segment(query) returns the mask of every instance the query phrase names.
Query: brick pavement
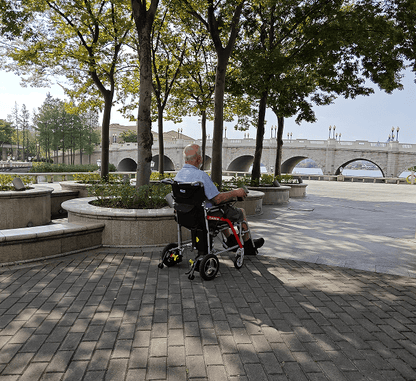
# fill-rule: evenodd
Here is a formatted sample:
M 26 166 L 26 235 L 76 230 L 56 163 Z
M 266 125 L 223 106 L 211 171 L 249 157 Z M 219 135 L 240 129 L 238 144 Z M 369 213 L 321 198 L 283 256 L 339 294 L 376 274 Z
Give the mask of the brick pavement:
M 186 264 L 158 270 L 159 251 L 141 253 L 139 249 L 104 248 L 39 263 L 0 269 L 0 381 L 46 380 L 50 381 L 145 380 L 280 380 L 416 380 L 416 279 L 261 256 L 248 258 L 239 272 L 228 257 L 221 257 L 220 275 L 211 282 L 203 282 L 198 275 L 190 282 L 185 274 Z

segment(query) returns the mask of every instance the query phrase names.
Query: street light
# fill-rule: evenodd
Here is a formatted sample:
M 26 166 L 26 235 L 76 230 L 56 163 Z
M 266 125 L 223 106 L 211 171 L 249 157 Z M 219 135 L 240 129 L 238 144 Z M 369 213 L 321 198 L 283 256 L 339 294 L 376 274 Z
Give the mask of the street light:
M 395 128 L 393 126 L 391 130 L 392 131 L 391 138 L 392 136 L 392 140 L 393 142 L 395 137 L 394 132 Z
M 329 140 L 331 137 L 331 132 L 332 126 L 329 126 Z
M 224 138 L 227 138 L 227 128 L 225 125 L 224 130 L 225 134 Z
M 398 126 L 396 129 L 397 134 L 396 132 L 396 139 L 398 142 L 398 137 L 400 128 Z
M 339 141 L 341 141 L 341 133 L 339 133 L 338 137 L 339 135 Z
M 292 140 L 292 131 L 290 134 L 290 140 Z
M 335 139 L 335 133 L 336 127 L 334 124 L 333 129 L 333 135 Z

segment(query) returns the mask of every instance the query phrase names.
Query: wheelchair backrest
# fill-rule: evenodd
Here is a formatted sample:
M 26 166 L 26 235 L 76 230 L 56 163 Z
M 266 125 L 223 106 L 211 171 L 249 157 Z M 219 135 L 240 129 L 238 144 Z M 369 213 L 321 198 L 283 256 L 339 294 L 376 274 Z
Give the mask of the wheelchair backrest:
M 183 226 L 189 229 L 200 229 L 205 227 L 204 201 L 206 200 L 203 184 L 199 182 L 193 183 L 179 183 L 175 181 L 172 184 L 173 197 L 175 201 L 175 205 L 174 207 L 177 213 L 178 223 Z
M 191 183 L 179 183 L 175 181 L 172 185 L 173 196 L 176 203 L 181 204 L 193 205 L 197 206 L 201 206 L 206 199 L 204 188 L 203 184 L 199 182 Z

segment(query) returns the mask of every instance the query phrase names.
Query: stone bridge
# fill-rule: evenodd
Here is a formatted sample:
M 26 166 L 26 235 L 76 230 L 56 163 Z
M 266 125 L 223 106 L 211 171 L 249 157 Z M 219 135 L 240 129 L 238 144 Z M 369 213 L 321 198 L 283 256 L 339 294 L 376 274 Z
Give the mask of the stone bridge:
M 343 168 L 350 163 L 357 160 L 366 160 L 377 166 L 385 177 L 397 177 L 409 168 L 416 165 L 416 144 L 407 144 L 395 141 L 385 143 L 362 141 L 338 141 L 334 139 L 320 140 L 286 139 L 283 146 L 282 173 L 291 173 L 294 167 L 301 161 L 307 158 L 313 160 L 322 170 L 324 174 L 333 175 L 340 174 Z M 255 148 L 255 139 L 229 139 L 225 138 L 223 142 L 223 171 L 247 172 L 252 165 Z M 119 171 L 135 171 L 137 163 L 137 143 L 125 143 L 123 144 L 110 144 L 110 163 L 114 164 Z M 183 164 L 182 150 L 190 141 L 179 139 L 173 142 L 166 142 L 164 150 L 164 167 L 166 171 L 174 171 L 180 169 Z M 265 139 L 263 146 L 262 163 L 268 172 L 273 172 L 276 158 L 276 139 Z M 212 140 L 208 140 L 206 150 L 206 164 L 205 169 L 210 169 L 212 153 Z M 153 169 L 157 170 L 159 157 L 158 142 L 155 140 L 153 147 Z M 94 160 L 99 159 L 99 153 L 95 153 Z M 200 140 L 194 142 L 201 144 Z

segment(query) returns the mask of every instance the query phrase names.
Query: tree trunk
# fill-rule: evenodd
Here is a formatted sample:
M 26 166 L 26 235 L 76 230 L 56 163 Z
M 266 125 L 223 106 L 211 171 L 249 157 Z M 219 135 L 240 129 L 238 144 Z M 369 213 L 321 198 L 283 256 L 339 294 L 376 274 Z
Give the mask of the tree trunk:
M 278 127 L 276 140 L 277 144 L 276 151 L 275 172 L 276 177 L 281 175 L 282 152 L 283 144 L 284 117 L 279 117 L 278 115 L 277 119 L 278 123 Z
M 230 34 L 226 48 L 223 47 L 220 35 L 220 24 L 216 18 L 215 11 L 212 0 L 210 0 L 208 10 L 208 29 L 214 44 L 218 59 L 216 71 L 214 101 L 214 123 L 212 149 L 212 164 L 211 179 L 221 187 L 222 181 L 222 154 L 223 132 L 223 118 L 224 98 L 226 71 L 229 58 L 233 50 L 235 42 L 237 38 L 239 30 L 239 23 L 240 17 L 244 3 L 244 0 L 239 3 L 236 7 L 232 18 Z
M 158 132 L 159 136 L 158 137 L 159 155 L 158 170 L 160 174 L 164 174 L 164 149 L 163 128 L 163 110 L 161 106 L 158 106 Z
M 202 155 L 202 169 L 208 169 L 206 168 L 205 168 L 206 148 L 206 142 L 207 138 L 206 131 L 206 110 L 203 110 L 201 113 L 201 123 L 202 141 L 202 145 L 201 149 Z
M 150 7 L 147 1 L 131 0 L 133 17 L 135 22 L 139 43 L 140 80 L 139 95 L 140 93 L 137 126 L 138 160 L 136 178 L 136 187 L 138 188 L 143 185 L 149 184 L 150 180 L 152 154 L 151 150 L 153 142 L 151 130 L 151 99 L 153 86 L 152 81 L 151 52 L 151 29 L 159 2 L 159 0 L 151 0 Z
M 223 115 L 224 101 L 225 83 L 226 71 L 229 55 L 223 52 L 218 52 L 218 62 L 216 70 L 214 104 L 214 121 L 213 132 L 211 177 L 213 182 L 217 184 L 221 187 L 222 179 L 222 155 L 223 133 Z
M 106 181 L 108 180 L 109 170 L 109 130 L 111 114 L 112 103 L 113 97 L 113 91 L 107 91 L 104 95 L 104 99 L 105 101 L 103 115 L 102 124 L 101 161 L 101 178 Z
M 263 92 L 263 93 L 259 103 L 259 110 L 257 130 L 256 137 L 256 145 L 253 164 L 251 181 L 253 186 L 255 184 L 259 181 L 261 174 L 261 159 L 263 147 L 264 134 L 265 130 L 265 116 L 267 103 L 268 93 L 267 91 Z

